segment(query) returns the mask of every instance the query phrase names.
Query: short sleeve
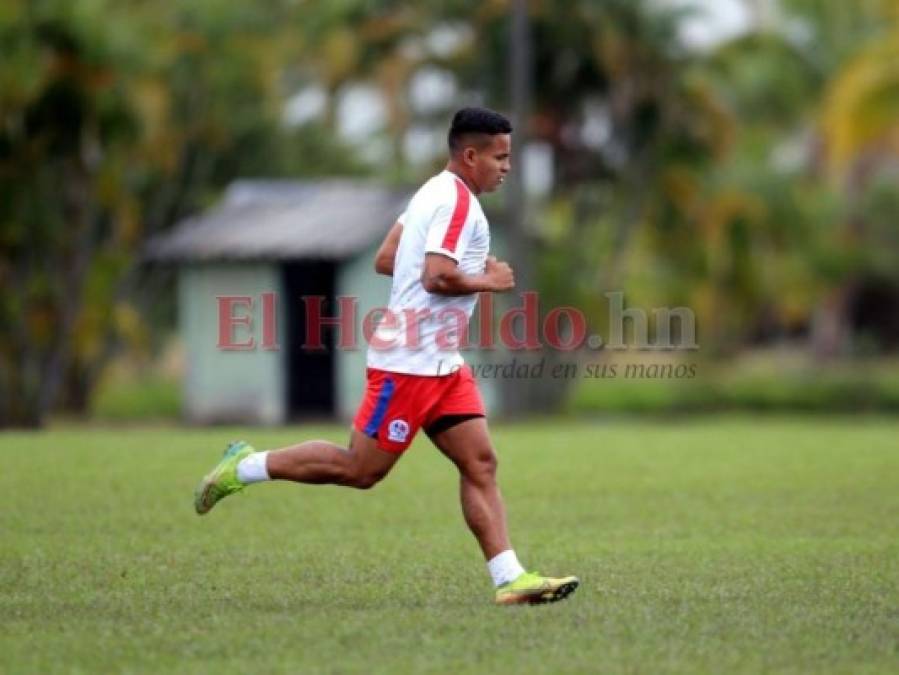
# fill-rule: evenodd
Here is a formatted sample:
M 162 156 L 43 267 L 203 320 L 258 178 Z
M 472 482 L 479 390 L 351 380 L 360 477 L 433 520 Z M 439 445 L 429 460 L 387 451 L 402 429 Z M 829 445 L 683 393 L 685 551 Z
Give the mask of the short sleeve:
M 471 238 L 473 229 L 470 225 L 466 228 L 466 223 L 469 219 L 471 196 L 466 186 L 459 180 L 454 180 L 455 191 L 451 198 L 443 200 L 435 210 L 427 230 L 425 252 L 430 253 L 438 253 L 449 257 L 457 262 L 461 259 Z

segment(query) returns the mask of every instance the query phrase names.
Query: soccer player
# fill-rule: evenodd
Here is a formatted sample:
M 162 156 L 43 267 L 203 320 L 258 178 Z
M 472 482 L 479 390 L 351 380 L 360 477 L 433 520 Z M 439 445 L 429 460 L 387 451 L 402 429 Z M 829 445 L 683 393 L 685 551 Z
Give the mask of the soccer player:
M 488 255 L 490 232 L 477 195 L 498 189 L 510 169 L 512 124 L 500 114 L 484 108 L 465 108 L 455 113 L 448 136 L 450 158 L 444 170 L 421 186 L 384 240 L 376 256 L 375 270 L 393 277 L 389 305 L 370 341 L 367 359 L 367 390 L 354 421 L 348 449 L 326 441 L 312 440 L 278 450 L 259 452 L 243 441 L 230 444 L 220 462 L 198 485 L 195 495 L 196 513 L 206 514 L 218 501 L 254 482 L 284 480 L 312 484 L 335 484 L 368 490 L 386 476 L 410 444 L 421 427 L 437 448 L 455 464 L 460 474 L 460 496 L 464 518 L 484 554 L 494 584 L 496 604 L 541 603 L 563 599 L 579 586 L 577 577 L 551 578 L 524 570 L 510 544 L 504 506 L 496 481 L 497 461 L 476 382 L 457 349 L 480 292 L 504 292 L 515 288 L 512 267 Z

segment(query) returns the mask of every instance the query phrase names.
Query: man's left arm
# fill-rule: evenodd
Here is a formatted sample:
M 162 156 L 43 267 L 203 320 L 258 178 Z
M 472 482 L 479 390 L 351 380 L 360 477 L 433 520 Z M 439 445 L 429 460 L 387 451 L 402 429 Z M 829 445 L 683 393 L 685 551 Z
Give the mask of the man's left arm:
M 401 221 L 397 221 L 390 230 L 381 245 L 375 257 L 375 269 L 377 273 L 389 276 L 393 275 L 395 259 L 403 229 L 403 225 Z

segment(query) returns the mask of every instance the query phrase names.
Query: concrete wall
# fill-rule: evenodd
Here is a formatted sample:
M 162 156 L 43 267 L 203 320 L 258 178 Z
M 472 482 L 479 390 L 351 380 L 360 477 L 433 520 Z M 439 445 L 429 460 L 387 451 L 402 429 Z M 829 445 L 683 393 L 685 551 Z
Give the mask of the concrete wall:
M 183 265 L 179 272 L 178 295 L 179 321 L 187 352 L 187 362 L 184 385 L 184 417 L 194 423 L 241 422 L 264 424 L 277 424 L 284 421 L 286 413 L 285 350 L 267 352 L 261 348 L 262 334 L 262 294 L 268 292 L 282 293 L 280 272 L 276 263 L 211 263 Z M 246 351 L 223 351 L 217 347 L 219 326 L 217 297 L 226 295 L 253 296 L 252 329 L 256 344 L 255 349 Z M 233 334 L 235 342 L 244 342 L 251 333 L 246 326 L 237 326 Z M 280 332 L 279 343 L 284 344 L 284 316 L 279 316 L 277 324 Z M 247 311 L 241 307 L 235 314 L 242 317 Z
M 386 306 L 389 299 L 392 278 L 374 272 L 374 257 L 380 242 L 352 259 L 346 261 L 338 266 L 336 287 L 338 295 L 358 297 L 356 317 L 357 348 L 353 350 L 337 351 L 335 364 L 336 402 L 337 415 L 343 420 L 348 421 L 354 416 L 365 389 L 365 370 L 367 346 L 362 333 L 362 323 L 366 314 L 373 309 Z

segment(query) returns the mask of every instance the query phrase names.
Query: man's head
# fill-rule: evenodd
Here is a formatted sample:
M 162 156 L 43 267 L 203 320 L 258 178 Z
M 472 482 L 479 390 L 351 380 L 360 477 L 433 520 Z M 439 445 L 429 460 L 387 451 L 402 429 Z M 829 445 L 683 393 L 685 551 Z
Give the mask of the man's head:
M 486 108 L 464 108 L 455 113 L 448 135 L 451 167 L 462 174 L 475 189 L 476 193 L 493 191 L 499 186 L 510 169 L 511 137 L 512 127 L 509 121 L 502 115 Z

